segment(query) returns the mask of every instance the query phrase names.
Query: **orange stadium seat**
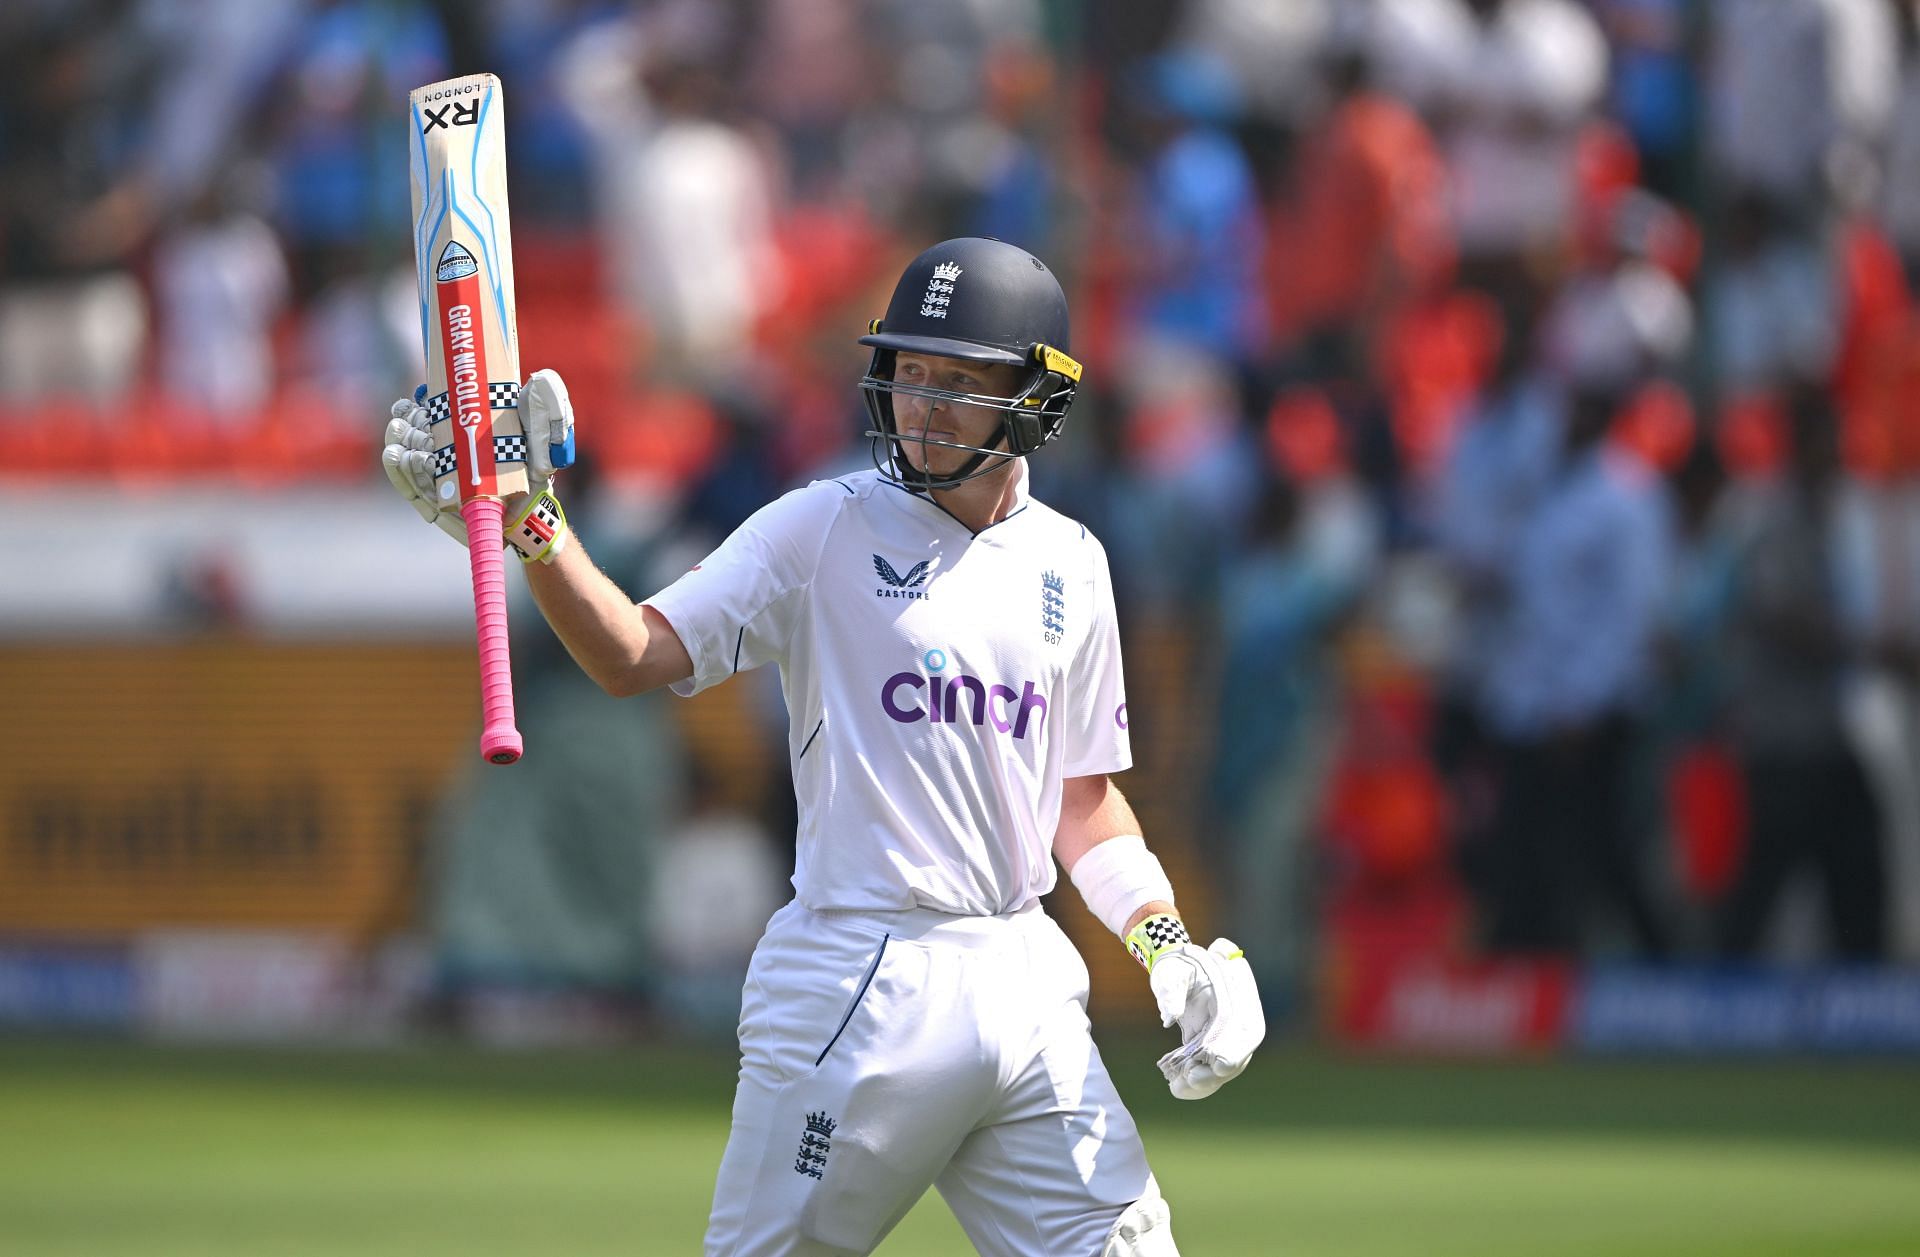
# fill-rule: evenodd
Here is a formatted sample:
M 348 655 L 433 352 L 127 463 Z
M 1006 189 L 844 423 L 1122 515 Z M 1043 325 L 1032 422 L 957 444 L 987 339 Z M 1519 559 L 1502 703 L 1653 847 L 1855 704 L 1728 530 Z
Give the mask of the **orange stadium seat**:
M 5 461 L 8 470 L 35 476 L 67 477 L 97 475 L 105 469 L 110 432 L 118 417 L 76 400 L 62 399 L 45 402 L 15 414 L 7 426 L 11 450 Z
M 696 394 L 663 391 L 625 399 L 609 409 L 604 434 L 597 437 L 596 451 L 603 471 L 612 479 L 663 481 L 676 485 L 684 484 L 705 469 L 718 450 L 721 423 L 711 404 Z

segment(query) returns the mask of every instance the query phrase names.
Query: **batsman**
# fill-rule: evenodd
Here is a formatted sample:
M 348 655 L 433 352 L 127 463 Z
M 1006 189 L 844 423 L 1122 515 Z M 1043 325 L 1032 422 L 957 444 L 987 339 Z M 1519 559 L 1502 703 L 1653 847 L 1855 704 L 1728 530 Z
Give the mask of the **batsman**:
M 1105 549 L 1086 528 L 1030 497 L 1027 459 L 1060 435 L 1080 382 L 1062 286 L 1041 260 L 1007 243 L 966 237 L 934 245 L 906 267 L 884 315 L 859 339 L 873 354 L 861 381 L 875 470 L 812 483 L 763 506 L 693 570 L 639 604 L 598 569 L 568 527 L 550 479 L 562 455 L 530 468 L 534 492 L 507 505 L 508 533 L 541 611 L 581 667 L 615 697 L 666 687 L 685 697 L 767 663 L 780 668 L 799 821 L 793 899 L 773 915 L 750 965 L 740 1012 L 740 1075 L 705 1241 L 710 1256 L 871 1253 L 930 1186 L 937 1188 L 978 1251 L 998 1257 L 1170 1257 L 1178 1250 L 1141 1138 L 1089 1034 L 1087 966 L 1040 904 L 1063 867 L 1092 910 L 1142 965 L 1163 1020 L 1182 1038 L 1158 1063 L 1175 1097 L 1203 1099 L 1244 1070 L 1266 1027 L 1251 968 L 1231 941 L 1191 942 L 1170 883 L 1111 776 L 1132 765 L 1121 651 Z M 428 415 L 413 401 L 398 402 L 389 426 L 383 464 L 421 516 L 465 536 L 433 490 Z M 539 371 L 520 394 L 530 450 L 571 451 L 572 411 L 559 378 Z

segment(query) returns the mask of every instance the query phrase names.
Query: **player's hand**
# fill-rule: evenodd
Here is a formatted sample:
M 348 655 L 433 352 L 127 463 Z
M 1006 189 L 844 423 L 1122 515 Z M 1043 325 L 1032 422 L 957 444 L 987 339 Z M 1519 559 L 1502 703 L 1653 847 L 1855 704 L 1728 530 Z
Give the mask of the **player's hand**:
M 421 518 L 437 526 L 465 547 L 468 532 L 459 511 L 458 492 L 452 479 L 444 480 L 445 497 L 436 492 L 432 467 L 431 419 L 424 405 L 425 385 L 419 388 L 413 398 L 399 399 L 392 404 L 381 460 L 382 467 L 393 486 Z
M 1187 942 L 1156 956 L 1148 977 L 1164 1026 L 1179 1024 L 1183 1045 L 1158 1061 L 1176 1099 L 1204 1099 L 1243 1071 L 1267 1031 L 1258 991 L 1251 969 L 1238 947 L 1226 939 L 1217 939 L 1207 950 Z
M 463 545 L 467 543 L 466 527 L 460 515 L 457 490 L 452 480 L 443 478 L 437 488 L 433 471 L 432 421 L 425 404 L 425 385 L 410 399 L 397 400 L 390 410 L 381 463 L 391 483 L 422 519 L 431 522 Z M 575 456 L 574 417 L 567 389 L 557 372 L 545 368 L 531 376 L 520 393 L 519 408 L 528 450 L 527 467 L 531 498 L 549 490 L 555 473 L 573 464 Z M 518 518 L 526 504 L 517 497 L 506 504 L 508 518 Z
M 575 460 L 574 415 L 567 389 L 560 375 L 552 369 L 543 369 L 530 376 L 519 395 L 518 407 L 527 445 L 527 469 L 531 494 L 535 496 L 550 489 L 554 474 L 572 465 Z

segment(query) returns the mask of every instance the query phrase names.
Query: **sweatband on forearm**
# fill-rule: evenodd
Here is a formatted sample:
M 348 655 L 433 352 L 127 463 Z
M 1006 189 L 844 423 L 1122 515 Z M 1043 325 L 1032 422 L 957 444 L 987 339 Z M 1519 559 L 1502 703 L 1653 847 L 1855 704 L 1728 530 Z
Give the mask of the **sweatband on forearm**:
M 538 561 L 549 564 L 565 548 L 570 536 L 570 528 L 559 502 L 550 490 L 543 490 L 530 498 L 517 516 L 505 529 L 505 543 L 524 562 Z
M 1119 835 L 1098 843 L 1081 856 L 1070 872 L 1071 879 L 1085 900 L 1091 912 L 1117 936 L 1124 937 L 1132 916 L 1141 908 L 1156 901 L 1173 902 L 1173 889 L 1160 863 L 1139 835 Z

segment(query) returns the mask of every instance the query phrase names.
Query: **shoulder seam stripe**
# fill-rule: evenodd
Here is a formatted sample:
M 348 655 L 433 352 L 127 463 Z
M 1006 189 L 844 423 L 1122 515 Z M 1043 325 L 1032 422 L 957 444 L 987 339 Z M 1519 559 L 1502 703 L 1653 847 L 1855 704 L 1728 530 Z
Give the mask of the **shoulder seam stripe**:
M 857 496 L 856 492 L 852 487 L 837 479 L 832 482 L 837 484 L 848 492 L 850 496 Z
M 808 738 L 796 760 L 803 759 L 808 752 L 824 725 L 825 719 L 823 715 L 812 734 Z
M 738 673 L 739 668 L 739 660 L 744 641 L 744 635 L 745 627 L 743 624 L 739 631 L 736 642 L 736 650 L 733 662 L 732 672 Z
M 996 528 L 1008 522 L 1012 519 L 1023 513 L 1029 508 L 1024 504 L 1003 518 L 993 523 L 981 530 L 982 534 L 986 531 Z

